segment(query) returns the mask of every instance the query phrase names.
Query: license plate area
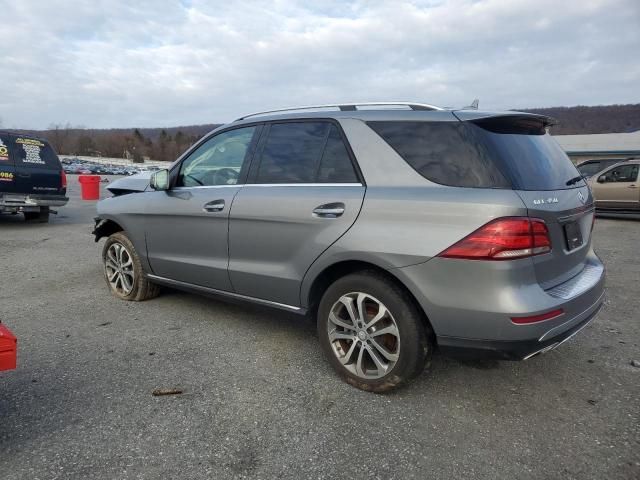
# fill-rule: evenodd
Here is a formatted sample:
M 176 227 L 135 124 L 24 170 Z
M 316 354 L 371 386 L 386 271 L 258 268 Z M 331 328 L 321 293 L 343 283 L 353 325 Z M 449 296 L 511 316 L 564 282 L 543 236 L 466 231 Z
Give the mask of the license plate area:
M 570 222 L 564 225 L 564 230 L 567 249 L 569 252 L 583 245 L 583 239 L 581 230 L 579 224 L 576 222 Z

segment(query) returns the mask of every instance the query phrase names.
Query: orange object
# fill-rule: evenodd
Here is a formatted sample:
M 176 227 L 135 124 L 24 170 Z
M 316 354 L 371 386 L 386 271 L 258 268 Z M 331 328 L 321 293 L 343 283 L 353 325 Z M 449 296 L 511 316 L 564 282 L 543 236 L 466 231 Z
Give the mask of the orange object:
M 80 175 L 78 180 L 81 185 L 81 196 L 82 200 L 98 200 L 100 195 L 100 175 Z
M 17 339 L 8 328 L 1 324 L 0 325 L 0 371 L 15 369 L 17 360 Z

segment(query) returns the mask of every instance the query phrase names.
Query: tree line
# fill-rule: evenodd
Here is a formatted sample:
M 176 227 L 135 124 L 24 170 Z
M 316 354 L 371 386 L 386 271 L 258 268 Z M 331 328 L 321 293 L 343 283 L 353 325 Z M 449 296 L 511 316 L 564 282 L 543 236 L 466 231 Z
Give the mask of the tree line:
M 47 130 L 37 131 L 20 131 L 46 138 L 60 155 L 95 156 L 121 158 L 128 158 L 136 162 L 141 162 L 145 159 L 149 159 L 165 161 L 173 161 L 204 135 L 219 125 L 206 125 L 164 128 L 104 129 L 88 129 L 53 124 Z
M 550 131 L 552 135 L 589 134 L 610 133 L 622 133 L 640 130 L 640 104 L 627 104 L 625 105 L 585 106 L 524 109 L 520 111 L 542 114 L 555 118 L 559 123 L 553 126 Z
M 146 158 L 156 160 L 173 161 L 188 148 L 208 132 L 220 125 L 214 124 L 165 128 L 103 129 L 88 129 L 56 124 L 50 126 L 48 130 L 36 131 L 19 130 L 20 132 L 33 134 L 47 139 L 59 154 L 72 155 L 129 158 L 135 161 L 141 161 Z M 559 123 L 551 128 L 552 135 L 627 132 L 640 130 L 640 103 L 627 105 L 585 106 L 520 109 L 519 110 L 554 117 Z

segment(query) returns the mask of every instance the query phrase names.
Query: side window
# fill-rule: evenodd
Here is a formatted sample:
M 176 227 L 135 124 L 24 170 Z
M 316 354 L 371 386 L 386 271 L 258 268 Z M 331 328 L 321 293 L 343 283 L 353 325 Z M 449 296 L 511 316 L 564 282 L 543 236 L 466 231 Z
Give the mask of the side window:
M 320 164 L 316 182 L 321 183 L 356 183 L 358 180 L 346 147 L 336 126 L 332 124 Z
M 639 165 L 635 164 L 629 164 L 620 166 L 608 171 L 605 175 L 605 182 L 636 182 L 638 175 Z
M 256 183 L 274 184 L 279 183 L 347 183 L 358 182 L 347 150 L 336 126 L 328 122 L 289 122 L 271 125 L 261 156 L 260 163 L 257 174 Z
M 272 124 L 262 153 L 256 183 L 314 183 L 318 163 L 321 157 L 326 140 L 330 124 L 323 122 L 302 122 L 298 123 L 292 123 Z
M 594 175 L 605 168 L 605 165 L 603 165 L 599 162 L 595 162 L 591 163 L 587 163 L 583 164 L 577 166 L 578 171 L 583 175 L 590 176 Z
M 238 182 L 256 127 L 245 127 L 221 133 L 211 138 L 199 147 L 181 164 L 178 178 L 177 186 L 193 187 L 198 186 L 234 185 Z

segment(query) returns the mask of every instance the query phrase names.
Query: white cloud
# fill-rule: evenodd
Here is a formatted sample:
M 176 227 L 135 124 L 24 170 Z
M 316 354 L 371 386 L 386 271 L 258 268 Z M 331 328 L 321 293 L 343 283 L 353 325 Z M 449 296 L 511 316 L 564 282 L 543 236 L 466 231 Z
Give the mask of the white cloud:
M 635 0 L 506 0 L 306 2 L 289 0 L 228 2 L 182 1 L 1 1 L 3 24 L 0 34 L 0 114 L 5 126 L 41 128 L 55 122 L 99 127 L 176 125 L 227 121 L 246 112 L 267 108 L 320 102 L 407 99 L 445 105 L 465 105 L 478 96 L 483 107 L 497 108 L 639 102 L 640 4 Z

